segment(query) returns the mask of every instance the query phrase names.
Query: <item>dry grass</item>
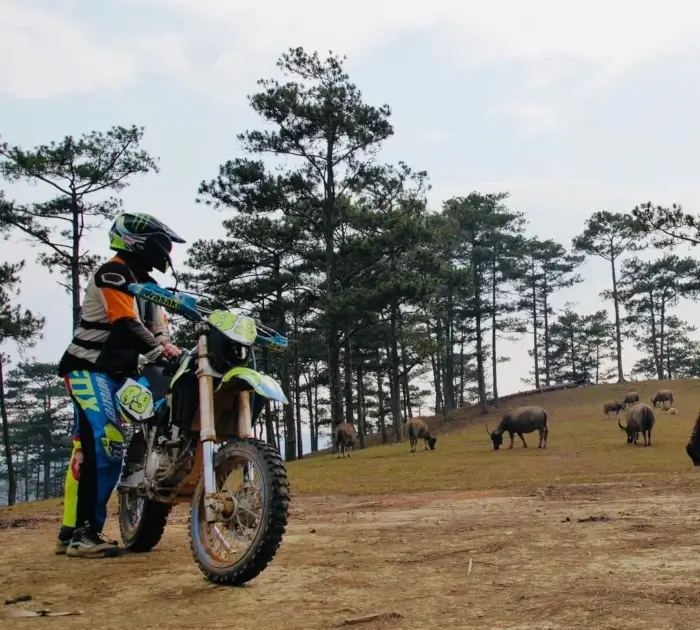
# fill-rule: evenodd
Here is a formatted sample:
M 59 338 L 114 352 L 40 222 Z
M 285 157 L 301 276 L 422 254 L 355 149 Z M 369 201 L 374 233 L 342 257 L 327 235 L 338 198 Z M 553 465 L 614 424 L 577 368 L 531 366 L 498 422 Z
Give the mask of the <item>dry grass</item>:
M 293 490 L 296 494 L 357 494 L 398 493 L 443 490 L 472 490 L 503 489 L 516 486 L 524 489 L 547 484 L 579 483 L 620 480 L 653 476 L 657 478 L 679 477 L 691 481 L 697 476 L 684 449 L 700 405 L 700 380 L 638 382 L 628 385 L 603 385 L 541 394 L 508 401 L 508 406 L 535 404 L 544 406 L 550 414 L 548 449 L 537 449 L 538 433 L 525 436 L 529 448 L 523 449 L 516 435 L 514 449 L 494 452 L 484 429 L 484 421 L 494 429 L 501 412 L 494 410 L 484 417 L 475 409 L 461 409 L 454 413 L 454 420 L 448 426 L 433 418 L 430 423 L 439 433 L 436 451 L 423 452 L 422 440 L 416 453 L 410 453 L 408 442 L 374 447 L 355 452 L 351 459 L 336 461 L 336 455 L 326 455 L 288 464 Z M 628 445 L 614 418 L 607 420 L 602 413 L 602 404 L 609 399 L 622 399 L 628 390 L 638 391 L 642 401 L 648 401 L 657 390 L 663 388 L 673 389 L 677 413 L 674 417 L 657 407 L 651 448 Z
M 288 465 L 295 494 L 293 502 L 289 528 L 275 561 L 244 589 L 226 589 L 207 583 L 193 563 L 188 544 L 187 504 L 175 507 L 162 541 L 153 552 L 88 563 L 53 554 L 54 539 L 60 520 L 60 501 L 25 504 L 0 511 L 0 599 L 27 593 L 33 600 L 15 608 L 65 610 L 85 609 L 84 616 L 51 619 L 52 630 L 79 628 L 124 628 L 124 611 L 137 611 L 139 628 L 178 629 L 215 628 L 305 630 L 339 627 L 348 617 L 367 617 L 371 621 L 356 627 L 431 630 L 435 628 L 517 629 L 679 630 L 697 628 L 697 526 L 700 506 L 688 490 L 698 475 L 683 450 L 700 404 L 700 381 L 636 383 L 634 387 L 646 400 L 660 386 L 670 386 L 676 392 L 678 416 L 658 410 L 652 448 L 628 446 L 615 421 L 602 418 L 602 402 L 623 395 L 627 387 L 602 386 L 525 398 L 526 402 L 545 405 L 551 416 L 549 449 L 538 451 L 534 434 L 529 437 L 530 448 L 494 452 L 476 410 L 459 410 L 439 438 L 436 451 L 409 453 L 408 443 L 372 448 L 343 461 L 325 455 Z M 117 519 L 112 509 L 105 534 L 117 537 Z M 401 615 L 387 623 L 373 617 L 389 610 Z M 28 622 L 4 620 L 1 628 L 24 628 Z M 571 485 L 588 481 L 618 481 L 600 485 Z M 485 417 L 494 426 L 498 413 Z

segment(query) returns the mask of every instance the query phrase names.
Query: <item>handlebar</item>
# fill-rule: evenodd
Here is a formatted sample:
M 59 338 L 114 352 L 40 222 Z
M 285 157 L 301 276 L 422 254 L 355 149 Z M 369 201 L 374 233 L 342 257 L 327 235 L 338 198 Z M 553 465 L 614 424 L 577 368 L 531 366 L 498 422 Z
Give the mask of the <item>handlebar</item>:
M 195 296 L 205 298 L 205 296 L 189 292 L 176 291 L 171 289 L 166 289 L 154 283 L 133 283 L 128 286 L 129 293 L 135 296 L 152 302 L 177 313 L 192 322 L 200 322 L 213 311 L 202 308 Z M 283 352 L 288 346 L 287 338 L 264 324 L 258 319 L 253 319 L 258 333 L 253 344 L 277 352 Z M 222 303 L 225 309 L 229 308 Z
M 275 352 L 283 352 L 288 347 L 288 339 L 274 330 L 264 325 L 259 319 L 255 318 L 254 320 L 258 333 L 254 344 Z

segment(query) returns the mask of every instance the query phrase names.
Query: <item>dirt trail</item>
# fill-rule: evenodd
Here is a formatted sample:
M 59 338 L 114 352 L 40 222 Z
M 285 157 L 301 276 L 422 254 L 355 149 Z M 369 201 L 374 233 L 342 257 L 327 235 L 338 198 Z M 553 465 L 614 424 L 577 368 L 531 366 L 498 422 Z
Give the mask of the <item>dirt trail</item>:
M 275 561 L 261 576 L 243 589 L 217 588 L 206 582 L 192 561 L 186 537 L 186 509 L 176 510 L 162 542 L 152 553 L 107 560 L 78 560 L 52 555 L 57 519 L 51 512 L 0 515 L 0 598 L 30 593 L 34 601 L 12 606 L 19 608 L 49 607 L 56 611 L 84 609 L 83 617 L 0 621 L 2 628 L 124 628 L 126 624 L 141 628 L 210 628 L 300 630 L 337 627 L 345 618 L 385 611 L 397 611 L 404 619 L 352 626 L 365 630 L 384 628 L 419 630 L 443 628 L 531 630 L 615 629 L 694 630 L 700 627 L 699 502 L 685 490 L 651 483 L 543 487 L 529 496 L 510 497 L 483 493 L 441 493 L 401 496 L 295 498 L 292 526 Z M 108 534 L 116 535 L 112 517 Z

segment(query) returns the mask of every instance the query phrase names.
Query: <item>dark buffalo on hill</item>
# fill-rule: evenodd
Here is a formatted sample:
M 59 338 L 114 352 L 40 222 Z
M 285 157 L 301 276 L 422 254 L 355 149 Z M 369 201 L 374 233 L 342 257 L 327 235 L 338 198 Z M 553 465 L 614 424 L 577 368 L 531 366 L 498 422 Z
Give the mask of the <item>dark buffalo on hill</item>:
M 618 418 L 618 424 L 621 430 L 625 432 L 627 436 L 627 443 L 632 444 L 637 444 L 639 433 L 643 434 L 645 446 L 651 446 L 651 433 L 655 423 L 655 418 L 653 409 L 648 405 L 644 403 L 637 403 L 628 409 L 625 426 L 624 427 Z
M 523 434 L 539 431 L 539 443 L 538 448 L 546 448 L 548 433 L 547 421 L 548 417 L 546 410 L 539 406 L 524 406 L 512 410 L 508 410 L 504 413 L 495 431 L 489 431 L 487 424 L 486 429 L 492 441 L 494 450 L 498 450 L 503 442 L 503 434 L 507 432 L 510 438 L 509 450 L 513 448 L 515 433 L 521 439 L 523 447 L 528 448 Z
M 624 402 L 626 405 L 630 405 L 640 401 L 640 397 L 638 393 L 634 391 L 630 391 L 625 395 Z
M 604 403 L 603 408 L 604 413 L 608 419 L 610 416 L 610 412 L 615 412 L 618 417 L 620 412 L 626 408 L 627 403 L 623 402 L 613 401 L 612 400 Z
M 410 419 L 406 424 L 406 429 L 408 432 L 410 444 L 410 452 L 415 452 L 418 440 L 423 439 L 424 441 L 425 449 L 435 450 L 437 438 L 431 434 L 425 421 L 418 419 Z
M 334 450 L 338 453 L 337 458 L 341 458 L 341 452 L 344 459 L 346 455 L 346 451 L 348 451 L 347 455 L 349 458 L 351 453 L 354 449 L 354 444 L 357 434 L 354 424 L 343 422 L 336 427 L 334 435 Z
M 674 402 L 673 392 L 670 390 L 659 390 L 650 400 L 655 408 L 658 404 L 658 403 L 662 403 L 662 406 L 665 410 L 666 406 L 665 403 L 669 402 L 672 407 Z

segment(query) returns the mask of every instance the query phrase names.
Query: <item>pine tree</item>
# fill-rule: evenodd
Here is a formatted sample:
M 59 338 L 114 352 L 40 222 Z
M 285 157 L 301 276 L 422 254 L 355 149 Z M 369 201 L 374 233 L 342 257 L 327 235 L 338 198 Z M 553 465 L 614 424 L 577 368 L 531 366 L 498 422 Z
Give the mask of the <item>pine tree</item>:
M 483 413 L 487 413 L 487 404 L 485 362 L 486 352 L 483 336 L 486 329 L 486 319 L 491 308 L 489 301 L 489 267 L 493 258 L 493 248 L 502 234 L 508 234 L 517 231 L 522 223 L 522 215 L 508 209 L 503 203 L 508 197 L 507 193 L 490 194 L 484 195 L 474 192 L 465 198 L 459 197 L 444 202 L 443 211 L 455 239 L 451 256 L 453 264 L 458 268 L 467 268 L 470 273 L 471 295 L 468 304 L 474 323 L 478 399 Z
M 8 341 L 22 347 L 28 347 L 34 344 L 40 335 L 44 322 L 44 318 L 36 315 L 15 302 L 19 291 L 20 274 L 25 264 L 21 262 L 16 264 L 0 263 L 0 414 L 2 421 L 2 428 L 5 464 L 8 482 L 8 505 L 14 504 L 16 497 L 16 475 L 13 463 L 9 419 L 6 401 L 4 371 L 9 358 L 1 352 Z M 8 225 L 2 222 L 13 210 L 0 191 L 0 233 L 7 233 Z
M 697 298 L 700 290 L 700 264 L 692 257 L 682 258 L 668 254 L 659 259 L 649 262 L 635 258 L 626 260 L 622 267 L 622 274 L 619 284 L 619 296 L 628 313 L 625 322 L 631 336 L 635 341 L 638 349 L 649 353 L 656 369 L 656 378 L 664 380 L 666 372 L 666 339 L 667 321 L 671 313 L 671 309 L 676 306 L 681 298 Z
M 8 374 L 6 385 L 6 398 L 9 414 L 14 420 L 12 427 L 13 441 L 17 448 L 26 454 L 26 461 L 24 485 L 26 495 L 29 485 L 28 471 L 36 471 L 37 486 L 42 490 L 35 492 L 36 498 L 48 499 L 58 493 L 62 487 L 65 470 L 71 451 L 71 426 L 73 418 L 73 409 L 62 379 L 57 376 L 58 366 L 52 363 L 22 362 Z
M 48 200 L 25 205 L 16 205 L 4 217 L 5 221 L 21 231 L 45 250 L 39 255 L 39 261 L 51 272 L 58 270 L 67 281 L 61 283 L 71 295 L 73 308 L 73 329 L 80 321 L 81 279 L 88 278 L 100 258 L 84 249 L 83 240 L 87 231 L 114 217 L 121 207 L 121 199 L 106 194 L 119 192 L 127 186 L 129 178 L 135 175 L 158 171 L 156 160 L 139 147 L 144 132 L 142 128 L 113 127 L 104 132 L 93 131 L 78 138 L 67 136 L 62 140 L 28 150 L 0 142 L 0 176 L 11 182 L 43 183 L 56 196 Z
M 552 296 L 559 291 L 581 282 L 583 278 L 575 271 L 583 260 L 582 256 L 567 252 L 562 245 L 551 240 L 540 241 L 534 237 L 526 240 L 521 249 L 522 255 L 515 271 L 515 282 L 520 299 L 519 308 L 526 313 L 533 340 L 533 348 L 527 353 L 533 358 L 534 368 L 532 373 L 535 388 L 540 389 L 543 380 L 546 387 L 551 385 L 553 379 L 550 366 L 551 358 L 550 321 L 554 313 L 552 305 Z
M 573 239 L 573 245 L 575 249 L 587 255 L 598 256 L 609 262 L 611 266 L 612 291 L 605 294 L 613 300 L 615 319 L 618 382 L 625 383 L 622 361 L 622 334 L 620 310 L 620 299 L 618 291 L 617 266 L 618 259 L 626 252 L 639 251 L 647 247 L 640 233 L 639 222 L 629 215 L 617 214 L 606 211 L 597 211 L 587 220 L 584 231 L 580 235 Z
M 374 107 L 364 103 L 360 92 L 343 70 L 343 60 L 332 54 L 323 60 L 315 53 L 309 54 L 297 47 L 282 55 L 277 65 L 291 80 L 283 84 L 273 80 L 260 80 L 261 91 L 250 97 L 251 106 L 264 122 L 273 127 L 265 131 L 249 131 L 239 136 L 247 153 L 256 156 L 289 157 L 289 168 L 275 173 L 270 172 L 262 162 L 249 159 L 235 159 L 222 165 L 218 179 L 200 186 L 200 199 L 212 205 L 235 208 L 242 212 L 263 214 L 278 211 L 301 222 L 308 237 L 323 244 L 319 271 L 323 278 L 323 304 L 328 352 L 331 417 L 334 426 L 342 420 L 343 406 L 341 373 L 342 329 L 336 298 L 340 290 L 337 271 L 341 261 L 336 243 L 345 225 L 344 211 L 349 207 L 342 199 L 359 188 L 373 167 L 372 161 L 381 143 L 393 133 L 389 106 Z

